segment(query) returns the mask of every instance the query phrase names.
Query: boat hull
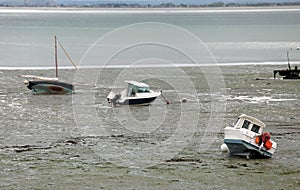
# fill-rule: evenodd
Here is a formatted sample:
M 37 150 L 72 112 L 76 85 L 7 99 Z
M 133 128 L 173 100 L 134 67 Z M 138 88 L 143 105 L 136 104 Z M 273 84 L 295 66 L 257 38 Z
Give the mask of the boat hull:
M 287 70 L 289 69 L 285 70 L 276 70 L 272 71 L 274 72 L 274 78 L 276 78 L 276 74 L 279 73 L 280 76 L 283 76 L 283 79 L 300 79 L 300 70 L 296 69 Z
M 127 99 L 123 102 L 118 102 L 118 104 L 123 105 L 148 105 L 154 101 L 157 97 L 151 97 L 149 98 L 143 98 L 131 99 Z
M 111 91 L 107 97 L 108 104 L 109 103 L 110 103 L 114 105 L 148 105 L 152 103 L 160 94 L 161 96 L 161 92 L 155 92 L 151 90 L 150 89 L 149 93 L 137 93 L 133 96 L 127 96 L 127 94 L 128 94 L 126 90 L 124 90 L 120 92 L 115 91 Z
M 224 142 L 227 146 L 229 150 L 231 155 L 244 156 L 250 157 L 253 158 L 271 158 L 272 156 L 272 154 L 271 153 L 264 150 L 263 149 L 259 150 L 259 147 L 247 142 L 243 140 L 235 139 L 224 139 Z
M 74 91 L 74 87 L 72 84 L 56 81 L 29 81 L 27 88 L 31 90 L 33 94 L 37 94 L 35 95 L 42 94 L 72 94 Z

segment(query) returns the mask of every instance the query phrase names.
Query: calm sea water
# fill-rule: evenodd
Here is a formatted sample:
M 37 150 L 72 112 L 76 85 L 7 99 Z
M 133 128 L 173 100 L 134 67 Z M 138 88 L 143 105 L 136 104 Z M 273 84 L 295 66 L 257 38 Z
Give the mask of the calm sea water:
M 65 11 L 10 11 L 4 10 L 0 11 L 0 52 L 1 56 L 0 67 L 5 67 L 12 66 L 17 67 L 38 66 L 45 67 L 53 66 L 53 36 L 57 35 L 59 39 L 76 63 L 80 62 L 86 52 L 97 40 L 105 35 L 109 37 L 108 33 L 133 24 L 149 22 L 155 22 L 173 25 L 185 30 L 195 35 L 204 42 L 215 57 L 218 62 L 232 63 L 249 62 L 282 62 L 286 61 L 286 50 L 299 46 L 300 39 L 299 35 L 300 31 L 300 11 L 297 9 L 286 10 L 282 9 L 274 10 L 254 10 L 243 11 L 239 10 L 225 11 L 173 11 L 142 12 L 118 11 L 73 11 L 69 10 Z M 150 31 L 145 25 L 142 30 L 122 31 L 123 38 L 132 39 Z M 166 38 L 176 41 L 180 40 L 172 30 L 168 33 L 157 34 L 155 38 L 159 40 Z M 299 52 L 291 55 L 291 59 L 295 61 L 300 61 Z M 60 65 L 70 65 L 64 56 L 61 57 Z M 99 59 L 98 64 L 103 65 L 101 57 L 95 56 L 91 59 Z M 103 45 L 104 50 L 109 48 L 107 44 L 99 42 L 99 46 Z M 110 45 L 114 44 L 118 46 L 118 42 L 111 42 Z M 181 45 L 185 43 L 185 39 L 182 39 Z M 184 44 L 190 47 L 191 44 Z M 161 32 L 165 29 L 161 27 Z
M 49 12 L 41 11 L 32 11 L 28 13 L 12 11 L 1 12 L 0 61 L 0 116 L 0 189 L 242 189 L 299 189 L 299 146 L 300 106 L 299 81 L 273 79 L 273 70 L 287 67 L 280 64 L 286 61 L 286 50 L 299 46 L 300 23 L 298 10 L 221 11 L 179 12 L 160 11 L 155 13 L 127 12 L 76 12 L 68 11 L 58 12 L 54 10 Z M 265 122 L 273 140 L 278 143 L 278 147 L 272 159 L 263 160 L 232 157 L 220 152 L 220 146 L 223 141 L 223 127 L 234 122 L 241 113 L 249 114 Z M 31 74 L 52 77 L 55 71 L 46 69 L 53 66 L 53 34 L 57 36 L 76 63 L 82 67 L 78 70 L 62 69 L 59 72 L 62 79 L 75 84 L 76 94 L 59 96 L 47 95 L 39 96 L 33 95 L 23 84 L 23 79 L 16 76 L 23 74 Z M 106 102 L 106 97 L 111 89 L 125 87 L 124 80 L 133 80 L 144 81 L 154 89 L 162 89 L 165 96 L 172 104 L 166 105 L 163 99 L 159 97 L 151 106 L 111 108 Z M 70 65 L 60 49 L 59 63 L 63 66 Z M 298 62 L 297 51 L 292 51 L 291 59 Z M 187 99 L 187 103 L 180 103 L 183 98 Z M 218 66 L 215 61 L 225 65 Z

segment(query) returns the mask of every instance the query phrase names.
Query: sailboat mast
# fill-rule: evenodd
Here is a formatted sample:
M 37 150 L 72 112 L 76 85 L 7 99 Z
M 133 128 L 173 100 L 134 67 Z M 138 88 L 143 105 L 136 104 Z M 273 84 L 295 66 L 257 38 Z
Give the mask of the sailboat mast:
M 56 78 L 58 78 L 58 65 L 57 50 L 57 40 L 56 36 L 54 36 L 55 46 L 55 62 L 56 74 Z
M 291 70 L 289 56 L 289 51 L 287 51 L 287 55 L 288 65 L 289 70 Z

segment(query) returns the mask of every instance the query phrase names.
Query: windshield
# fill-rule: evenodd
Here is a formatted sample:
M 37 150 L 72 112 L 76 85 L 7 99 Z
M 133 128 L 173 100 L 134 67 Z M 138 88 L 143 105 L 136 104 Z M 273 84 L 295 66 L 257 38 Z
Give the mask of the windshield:
M 127 96 L 135 96 L 137 92 L 138 93 L 149 93 L 150 91 L 148 87 L 140 87 L 130 84 L 128 86 Z

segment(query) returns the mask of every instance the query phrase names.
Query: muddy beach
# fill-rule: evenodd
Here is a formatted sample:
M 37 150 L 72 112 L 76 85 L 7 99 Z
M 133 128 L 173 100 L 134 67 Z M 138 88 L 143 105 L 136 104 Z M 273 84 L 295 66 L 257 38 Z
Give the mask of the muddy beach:
M 103 69 L 92 92 L 81 86 L 76 87 L 76 94 L 69 96 L 34 96 L 23 84 L 22 79 L 15 76 L 22 74 L 48 75 L 49 70 L 30 71 L 20 70 L 1 70 L 0 89 L 1 116 L 0 137 L 0 182 L 0 189 L 166 189 L 299 189 L 300 185 L 299 173 L 300 93 L 299 80 L 274 80 L 272 70 L 279 66 L 263 65 L 250 66 L 221 66 L 225 87 L 225 95 L 210 91 L 207 82 L 200 70 L 192 67 L 180 68 L 194 87 L 192 93 L 184 93 L 185 83 L 179 84 L 183 88 L 177 89 L 166 83 L 163 78 L 172 78 L 172 72 L 167 72 L 160 68 L 148 68 L 157 75 L 149 76 L 146 82 L 164 89 L 164 94 L 171 104 L 166 106 L 161 99 L 157 99 L 151 106 L 127 108 L 110 108 L 105 99 L 114 81 L 114 77 L 120 75 L 121 69 Z M 272 138 L 278 143 L 278 147 L 272 159 L 257 159 L 249 160 L 238 157 L 230 157 L 219 150 L 223 140 L 223 128 L 234 121 L 242 113 L 254 116 L 265 122 Z M 80 102 L 73 102 L 77 97 L 95 97 L 94 105 L 84 105 L 87 109 L 93 107 L 98 118 L 99 126 L 82 127 L 77 114 L 89 117 L 83 108 L 79 114 L 76 109 Z M 213 123 L 221 122 L 221 128 L 208 129 L 209 121 Z M 73 70 L 62 70 L 62 76 L 76 76 Z M 212 101 L 216 101 L 224 110 L 213 107 Z M 212 111 L 223 116 L 218 118 L 212 117 Z M 179 102 L 183 96 L 188 100 L 185 104 Z M 157 117 L 155 126 L 148 125 Z M 156 112 L 163 113 L 164 117 L 156 116 Z M 217 98 L 212 99 L 213 93 L 218 94 Z M 105 135 L 100 133 L 99 128 L 105 131 Z M 177 149 L 172 143 L 178 143 Z M 127 118 L 129 112 L 131 120 Z

